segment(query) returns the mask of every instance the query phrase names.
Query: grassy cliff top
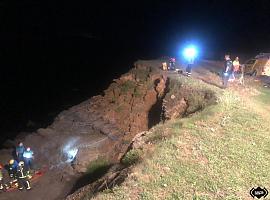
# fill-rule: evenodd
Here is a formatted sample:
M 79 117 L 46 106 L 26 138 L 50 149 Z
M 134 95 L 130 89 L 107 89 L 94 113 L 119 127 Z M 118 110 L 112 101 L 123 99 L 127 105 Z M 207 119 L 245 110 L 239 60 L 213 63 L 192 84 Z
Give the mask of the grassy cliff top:
M 230 88 L 224 91 L 214 86 L 209 85 L 199 80 L 191 79 L 181 76 L 173 76 L 172 79 L 193 88 L 206 88 L 213 91 L 217 96 L 218 104 L 207 107 L 201 112 L 199 112 L 187 118 L 172 120 L 164 124 L 160 124 L 150 130 L 145 139 L 148 141 L 141 150 L 132 150 L 130 154 L 139 156 L 138 162 L 132 166 L 132 172 L 122 184 L 111 189 L 108 189 L 98 194 L 94 199 L 199 199 L 250 199 L 249 191 L 253 187 L 261 186 L 270 189 L 270 104 L 269 100 L 270 94 L 270 90 L 255 86 L 239 88 Z

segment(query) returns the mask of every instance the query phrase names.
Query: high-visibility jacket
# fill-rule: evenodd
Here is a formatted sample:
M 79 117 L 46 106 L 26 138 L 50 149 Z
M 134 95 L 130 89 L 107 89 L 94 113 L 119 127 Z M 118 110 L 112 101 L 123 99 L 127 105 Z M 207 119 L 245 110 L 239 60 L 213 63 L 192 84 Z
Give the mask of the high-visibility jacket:
M 23 153 L 23 157 L 27 159 L 32 159 L 33 157 L 33 151 L 29 150 L 31 151 L 26 151 Z
M 4 179 L 3 178 L 3 174 L 1 169 L 0 171 L 0 180 Z
M 23 167 L 19 167 L 17 171 L 17 177 L 20 179 L 28 178 L 27 174 L 24 168 Z
M 233 62 L 233 68 L 234 72 L 239 71 L 239 67 L 240 65 L 239 61 L 235 60 Z

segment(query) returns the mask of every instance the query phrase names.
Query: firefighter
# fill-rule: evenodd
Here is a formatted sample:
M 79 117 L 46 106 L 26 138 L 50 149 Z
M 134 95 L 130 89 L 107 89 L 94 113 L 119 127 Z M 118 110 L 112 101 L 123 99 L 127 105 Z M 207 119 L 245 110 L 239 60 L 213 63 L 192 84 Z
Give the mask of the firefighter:
M 0 164 L 0 190 L 3 190 L 4 189 L 3 182 L 3 172 L 2 174 L 3 165 Z
M 24 151 L 23 155 L 25 167 L 27 170 L 29 174 L 30 170 L 33 170 L 33 164 L 34 154 L 32 150 L 31 151 L 30 147 L 27 147 L 26 151 Z
M 16 179 L 16 174 L 18 166 L 18 162 L 16 160 L 12 159 L 9 161 L 9 174 L 10 178 L 12 178 Z
M 26 188 L 26 190 L 30 190 L 31 188 L 30 183 L 28 179 L 28 176 L 27 176 L 25 168 L 24 163 L 25 162 L 21 161 L 20 160 L 17 172 L 18 182 L 18 189 L 20 190 L 24 190 L 22 189 Z
M 232 73 L 233 69 L 233 64 L 230 58 L 230 55 L 225 55 L 224 69 L 223 72 L 223 87 L 226 88 L 227 88 L 229 79 Z
M 16 154 L 18 161 L 23 161 L 23 154 L 25 150 L 25 148 L 22 142 L 20 142 L 16 148 Z

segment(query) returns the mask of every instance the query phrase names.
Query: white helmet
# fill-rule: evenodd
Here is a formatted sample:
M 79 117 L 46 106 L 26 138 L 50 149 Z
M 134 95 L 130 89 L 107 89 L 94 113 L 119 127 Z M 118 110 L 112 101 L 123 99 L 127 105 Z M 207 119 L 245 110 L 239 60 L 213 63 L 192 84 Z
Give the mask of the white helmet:
M 19 164 L 20 167 L 24 166 L 24 161 L 20 161 Z

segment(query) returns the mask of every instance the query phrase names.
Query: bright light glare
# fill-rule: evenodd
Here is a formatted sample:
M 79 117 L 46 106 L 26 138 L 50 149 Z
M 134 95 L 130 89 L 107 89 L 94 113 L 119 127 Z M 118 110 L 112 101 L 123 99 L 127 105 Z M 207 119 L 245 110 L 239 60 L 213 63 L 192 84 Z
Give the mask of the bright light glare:
M 65 162 L 67 163 L 71 163 L 75 158 L 78 152 L 78 148 L 76 148 L 77 145 L 76 144 L 79 139 L 80 138 L 71 138 L 67 144 L 66 144 L 62 150 L 64 155 L 66 159 Z
M 66 162 L 68 162 L 68 163 L 73 161 L 75 158 L 78 152 L 78 149 L 76 148 L 72 149 L 70 149 L 67 153 L 67 157 L 68 157 Z
M 194 46 L 190 46 L 186 48 L 185 47 L 183 54 L 186 59 L 194 59 L 197 55 L 197 51 L 195 47 Z

